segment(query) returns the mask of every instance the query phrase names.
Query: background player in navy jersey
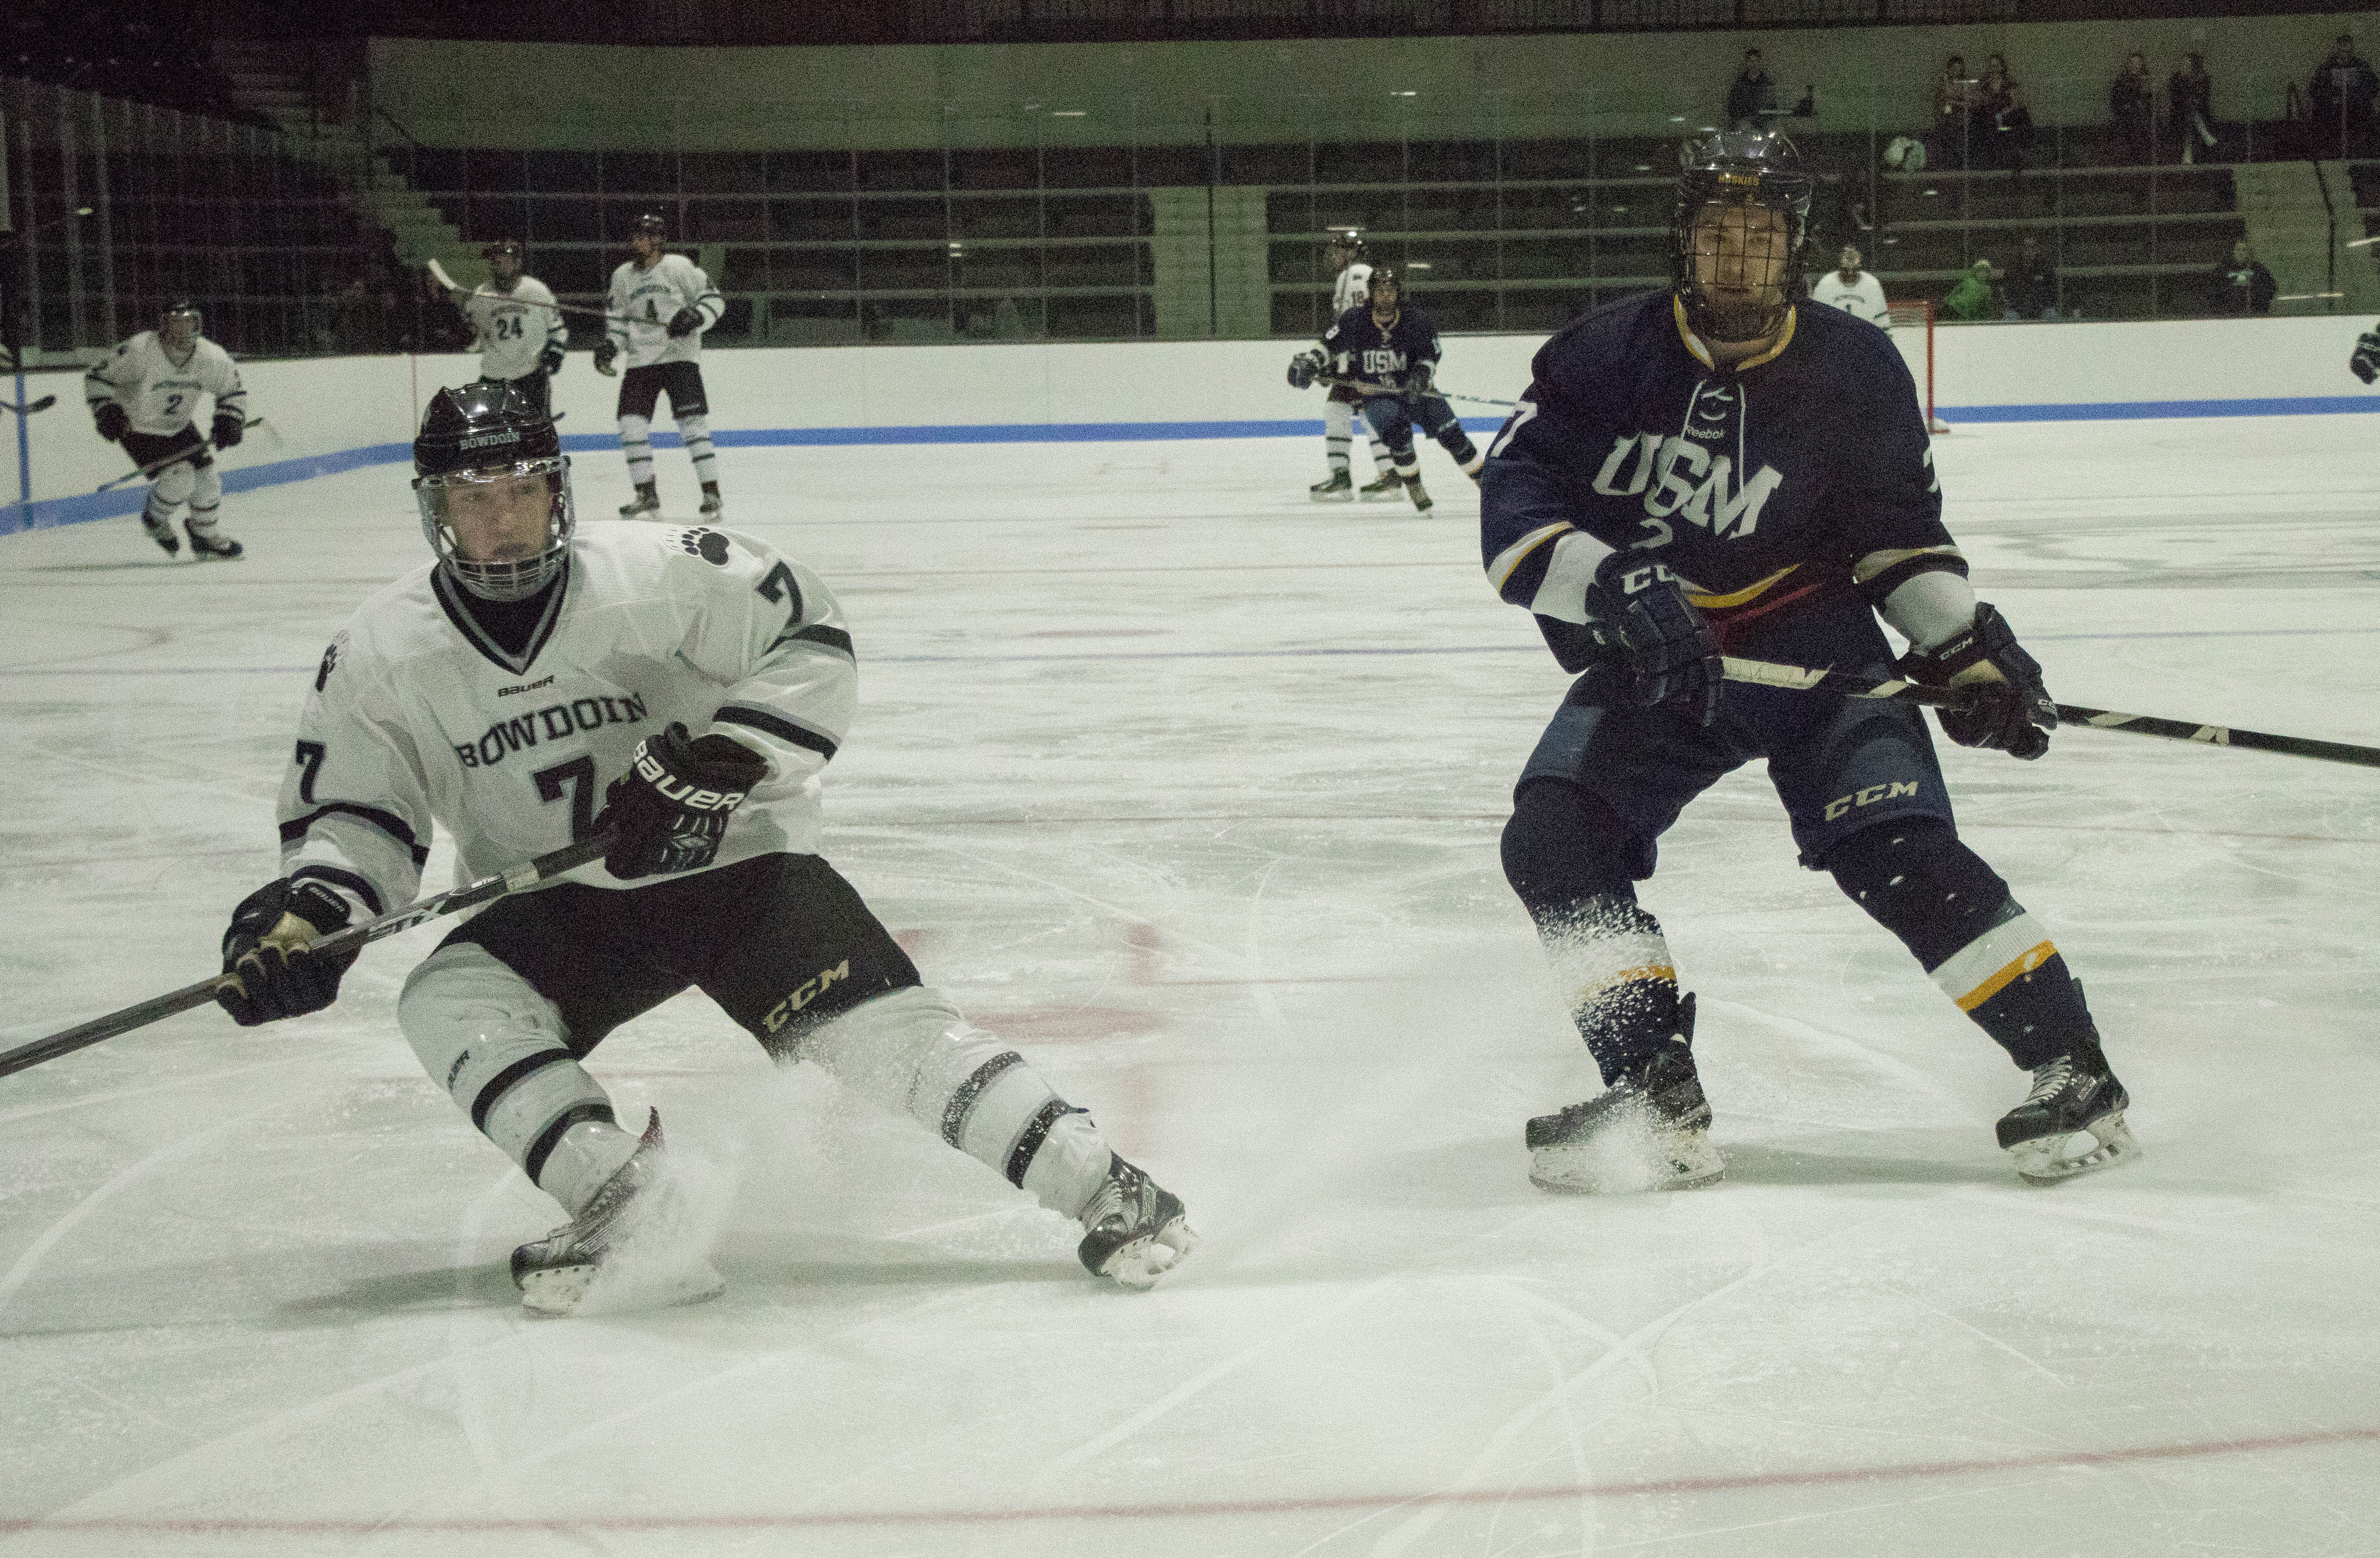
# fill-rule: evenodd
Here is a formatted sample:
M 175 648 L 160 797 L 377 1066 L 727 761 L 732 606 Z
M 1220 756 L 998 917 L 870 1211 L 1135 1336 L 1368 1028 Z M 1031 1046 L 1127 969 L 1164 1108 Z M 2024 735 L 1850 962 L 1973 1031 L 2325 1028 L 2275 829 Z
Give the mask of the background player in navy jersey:
M 1768 132 L 1735 132 L 1689 147 L 1672 220 L 1673 290 L 1605 306 L 1563 330 L 1536 355 L 1530 391 L 1491 448 L 1483 485 L 1483 556 L 1502 599 L 1533 611 L 1563 667 L 1581 675 L 1524 767 L 1502 843 L 1506 874 L 1536 921 L 1608 1091 L 1528 1125 L 1533 1180 L 1555 1190 L 1686 1187 L 1723 1175 L 1691 1050 L 1694 1007 L 1633 884 L 1653 873 L 1657 841 L 1692 798 L 1739 764 L 1766 756 L 1805 867 L 1828 871 L 1851 898 L 1904 943 L 1942 990 L 2034 1077 L 2031 1096 L 1998 1123 L 1998 1138 L 2027 1179 L 2056 1180 L 2132 1157 L 2124 1089 L 2109 1070 L 2078 980 L 1999 877 L 1960 839 L 1931 742 L 1913 706 L 1722 682 L 1721 653 L 1881 675 L 1894 663 L 1877 613 L 1914 646 L 1900 674 L 1970 694 L 1969 707 L 1939 716 L 1951 740 L 2038 759 L 2057 717 L 2038 667 L 1993 606 L 1977 603 L 1949 534 L 1911 376 L 1885 334 L 1830 309 L 1792 307 L 1812 187 L 1789 142 Z
M 1437 328 L 1424 311 L 1403 306 L 1401 281 L 1393 269 L 1383 267 L 1372 271 L 1367 302 L 1344 312 L 1318 343 L 1292 360 L 1289 383 L 1302 389 L 1330 372 L 1362 395 L 1366 420 L 1390 453 L 1397 475 L 1417 510 L 1427 511 L 1434 505 L 1420 480 L 1413 430 L 1417 421 L 1476 482 L 1483 459 L 1444 397 L 1432 392 L 1431 384 L 1441 352 Z

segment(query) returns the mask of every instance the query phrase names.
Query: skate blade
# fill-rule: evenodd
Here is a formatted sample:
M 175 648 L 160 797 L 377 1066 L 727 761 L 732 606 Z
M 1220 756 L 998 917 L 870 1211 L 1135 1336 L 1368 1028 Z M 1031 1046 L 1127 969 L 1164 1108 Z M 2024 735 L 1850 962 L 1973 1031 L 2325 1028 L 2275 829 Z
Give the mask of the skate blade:
M 725 1280 L 706 1260 L 673 1272 L 599 1281 L 602 1270 L 593 1261 L 545 1269 L 524 1274 L 519 1283 L 523 1308 L 537 1317 L 557 1318 L 574 1315 L 600 1315 L 675 1307 L 707 1301 L 724 1293 Z
M 1352 488 L 1325 493 L 1309 493 L 1310 501 L 1320 503 L 1342 503 L 1354 501 L 1355 495 Z
M 1177 1217 L 1152 1234 L 1130 1241 L 1115 1249 L 1099 1266 L 1099 1274 L 1130 1290 L 1142 1291 L 1152 1287 L 1161 1275 L 1172 1269 L 1196 1247 L 1200 1237 L 1188 1223 L 1185 1217 Z
M 1671 1132 L 1656 1137 L 1648 1133 L 1633 1141 L 1598 1137 L 1532 1148 L 1530 1181 L 1539 1188 L 1559 1193 L 1609 1195 L 1696 1189 L 1722 1182 L 1725 1175 L 1725 1160 L 1703 1132 Z
M 1400 490 L 1378 493 L 1365 492 L 1359 494 L 1363 503 L 1394 501 L 1402 498 L 1403 493 Z
M 2008 1148 L 2021 1178 L 2036 1185 L 2057 1184 L 2080 1175 L 2121 1165 L 2141 1156 L 2141 1149 L 2118 1111 L 2087 1124 L 2081 1131 L 2049 1136 Z M 2064 1150 L 2080 1140 L 2091 1143 L 2087 1150 L 2070 1155 Z

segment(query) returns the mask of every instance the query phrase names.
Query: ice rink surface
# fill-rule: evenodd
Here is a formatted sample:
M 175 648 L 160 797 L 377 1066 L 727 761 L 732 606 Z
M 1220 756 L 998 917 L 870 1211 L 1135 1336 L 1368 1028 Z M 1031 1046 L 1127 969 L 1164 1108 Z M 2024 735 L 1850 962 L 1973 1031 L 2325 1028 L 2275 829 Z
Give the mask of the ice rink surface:
M 1943 747 L 1964 832 L 2068 952 L 2133 1096 L 2142 1162 L 2046 1191 L 2018 1183 L 1990 1136 L 2025 1081 L 1828 879 L 1801 870 L 1764 774 L 1744 770 L 1687 812 L 1645 891 L 1704 1012 L 1697 1047 L 1730 1167 L 1724 1186 L 1665 1198 L 1558 1199 L 1528 1185 L 1522 1121 L 1597 1089 L 1497 858 L 1511 785 L 1566 679 L 1480 575 L 1469 484 L 1425 449 L 1439 511 L 1306 504 L 1321 450 L 1306 440 L 722 451 L 730 522 L 816 565 L 839 590 L 862 661 L 862 717 L 827 777 L 828 853 L 973 1017 L 1014 1042 L 1191 1206 L 1207 1245 L 1152 1295 L 1102 1291 L 1073 1261 L 1073 1230 L 969 1161 L 800 1068 L 781 1072 L 698 995 L 665 1004 L 594 1055 L 627 1121 L 658 1103 L 718 1197 L 723 1298 L 668 1313 L 537 1322 L 519 1311 L 503 1261 L 555 1213 L 420 1072 L 395 1028 L 394 994 L 438 929 L 367 951 L 330 1012 L 254 1031 L 205 1009 L 0 1081 L 0 1553 L 1279 1555 L 2380 1553 L 2380 773 L 2108 733 L 2066 731 L 2038 764 Z M 0 541 L 2 1042 L 19 1042 L 210 973 L 231 905 L 275 871 L 272 800 L 321 648 L 364 594 L 426 556 L 399 466 L 233 496 L 238 565 L 167 564 L 127 518 Z M 2372 417 L 1968 427 L 1936 442 L 1954 532 L 2064 700 L 2380 743 L 2380 457 Z M 616 456 L 579 456 L 581 510 L 608 514 L 627 493 Z M 691 515 L 684 456 L 662 454 L 667 513 Z

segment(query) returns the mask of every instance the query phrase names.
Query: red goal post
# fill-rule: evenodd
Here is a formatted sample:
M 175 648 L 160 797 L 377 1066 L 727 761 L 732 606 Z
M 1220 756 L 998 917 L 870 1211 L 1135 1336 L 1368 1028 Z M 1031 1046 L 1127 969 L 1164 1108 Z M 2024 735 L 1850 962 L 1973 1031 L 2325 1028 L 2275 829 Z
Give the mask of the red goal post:
M 1935 305 L 1928 299 L 1901 299 L 1888 301 L 1888 315 L 1894 338 L 1910 367 L 1930 431 L 1937 434 L 1950 432 L 1949 425 L 1940 419 L 1937 411 L 1937 369 Z

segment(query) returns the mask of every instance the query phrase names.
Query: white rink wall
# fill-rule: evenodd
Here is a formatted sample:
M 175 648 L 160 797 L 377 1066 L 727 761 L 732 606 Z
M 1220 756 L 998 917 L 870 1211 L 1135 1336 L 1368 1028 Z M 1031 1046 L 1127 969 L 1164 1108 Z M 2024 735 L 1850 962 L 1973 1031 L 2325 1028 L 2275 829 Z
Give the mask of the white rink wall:
M 1295 341 L 1206 343 L 1018 344 L 720 350 L 705 359 L 713 428 L 724 447 L 753 443 L 1054 441 L 1318 433 L 1320 396 L 1289 389 L 1282 373 Z M 2380 411 L 2380 389 L 2360 385 L 2345 369 L 2362 318 L 2301 317 L 2251 320 L 1948 326 L 1937 330 L 1937 401 L 1947 420 L 2010 420 Z M 476 358 L 456 356 L 260 361 L 242 365 L 252 413 L 266 419 L 224 463 L 233 491 L 401 457 L 422 401 L 439 386 L 476 377 Z M 76 373 L 28 374 L 28 395 L 57 394 L 58 407 L 29 420 L 34 512 L 21 508 L 15 420 L 0 414 L 0 532 L 133 512 L 140 483 L 94 498 L 92 488 L 129 469 L 120 451 L 92 434 Z M 1517 399 L 1540 335 L 1449 336 L 1441 387 L 1467 395 Z M 609 446 L 617 380 L 601 378 L 578 352 L 554 384 L 567 440 L 580 453 Z M 1501 416 L 1490 405 L 1457 404 L 1475 427 Z

